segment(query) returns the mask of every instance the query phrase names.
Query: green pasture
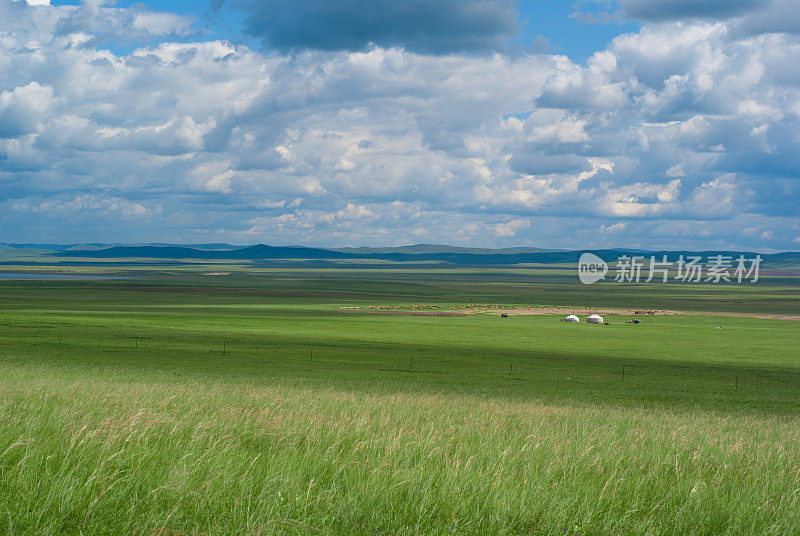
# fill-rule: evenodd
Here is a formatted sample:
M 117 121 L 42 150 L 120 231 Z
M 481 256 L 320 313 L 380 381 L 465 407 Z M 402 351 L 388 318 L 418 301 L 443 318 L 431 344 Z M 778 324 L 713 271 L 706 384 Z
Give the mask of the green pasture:
M 569 285 L 565 300 L 558 300 L 560 282 L 523 273 L 340 273 L 238 273 L 229 277 L 171 274 L 159 268 L 139 279 L 106 281 L 17 281 L 0 283 L 0 534 L 231 534 L 442 535 L 446 534 L 717 535 L 800 533 L 800 327 L 795 321 L 704 315 L 644 317 L 641 325 L 625 324 L 629 317 L 608 316 L 609 326 L 563 324 L 555 316 L 415 316 L 341 310 L 343 306 L 397 303 L 484 303 L 642 307 L 646 287 Z M 767 312 L 795 313 L 797 304 L 792 281 L 726 292 L 710 286 L 651 289 L 647 299 L 665 309 L 691 302 L 701 311 L 718 299 L 724 311 L 759 304 Z
M 531 268 L 458 267 L 454 268 L 322 268 L 261 266 L 257 262 L 241 264 L 224 262 L 199 264 L 158 262 L 151 265 L 127 265 L 119 260 L 105 264 L 72 266 L 37 265 L 33 266 L 10 265 L 2 269 L 9 271 L 127 276 L 131 279 L 108 281 L 0 281 L 0 298 L 11 303 L 20 300 L 40 300 L 45 308 L 55 299 L 82 307 L 90 295 L 101 301 L 116 301 L 118 296 L 122 303 L 144 299 L 129 292 L 140 291 L 147 296 L 161 295 L 158 299 L 205 303 L 249 303 L 362 305 L 455 303 L 459 304 L 552 305 L 605 308 L 610 307 L 663 309 L 689 311 L 800 314 L 800 272 L 796 269 L 763 274 L 758 283 L 620 283 L 606 281 L 590 285 L 581 285 L 573 267 L 546 266 Z M 225 272 L 229 276 L 206 276 L 203 272 Z

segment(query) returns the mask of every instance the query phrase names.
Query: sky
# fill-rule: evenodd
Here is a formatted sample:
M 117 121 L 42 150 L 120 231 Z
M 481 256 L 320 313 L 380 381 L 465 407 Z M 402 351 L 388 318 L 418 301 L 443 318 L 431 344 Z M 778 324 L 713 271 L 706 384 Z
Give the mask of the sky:
M 81 243 L 149 242 L 348 246 L 379 246 L 433 243 L 483 247 L 591 248 L 800 250 L 800 13 L 794 0 L 334 0 L 83 1 L 0 0 L 0 242 Z

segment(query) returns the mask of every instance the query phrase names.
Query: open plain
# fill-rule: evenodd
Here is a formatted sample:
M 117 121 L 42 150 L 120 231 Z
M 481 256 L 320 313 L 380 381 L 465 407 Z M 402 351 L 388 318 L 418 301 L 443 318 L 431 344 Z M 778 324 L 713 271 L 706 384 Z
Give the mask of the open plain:
M 800 331 L 794 321 L 704 314 L 645 316 L 642 325 L 625 324 L 631 316 L 608 316 L 611 325 L 563 324 L 555 314 L 501 316 L 488 311 L 462 316 L 385 315 L 369 307 L 439 307 L 453 311 L 478 303 L 515 307 L 658 308 L 681 311 L 715 307 L 719 312 L 798 313 L 797 279 L 789 276 L 747 287 L 602 284 L 583 288 L 568 271 L 461 269 L 279 269 L 227 264 L 227 277 L 203 276 L 210 266 L 143 267 L 134 263 L 103 267 L 40 266 L 26 269 L 126 277 L 131 279 L 7 280 L 0 287 L 0 501 L 4 534 L 343 534 L 584 534 L 793 534 L 800 528 Z

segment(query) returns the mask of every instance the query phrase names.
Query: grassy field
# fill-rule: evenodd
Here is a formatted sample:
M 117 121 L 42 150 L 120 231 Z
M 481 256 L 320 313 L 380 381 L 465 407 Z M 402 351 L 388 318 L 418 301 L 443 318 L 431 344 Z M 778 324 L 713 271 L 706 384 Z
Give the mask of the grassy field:
M 799 534 L 800 528 L 800 330 L 797 322 L 707 315 L 646 318 L 643 325 L 624 324 L 626 317 L 612 317 L 610 326 L 568 325 L 551 316 L 418 317 L 341 311 L 340 306 L 398 303 L 483 303 L 652 307 L 696 310 L 798 313 L 797 280 L 788 276 L 748 287 L 657 285 L 577 285 L 561 273 L 520 270 L 339 271 L 233 270 L 232 277 L 201 277 L 185 269 L 127 269 L 121 272 L 142 278 L 116 281 L 5 281 L 0 290 L 0 534 L 266 535 L 271 534 L 401 535 L 478 534 L 626 535 L 663 534 Z

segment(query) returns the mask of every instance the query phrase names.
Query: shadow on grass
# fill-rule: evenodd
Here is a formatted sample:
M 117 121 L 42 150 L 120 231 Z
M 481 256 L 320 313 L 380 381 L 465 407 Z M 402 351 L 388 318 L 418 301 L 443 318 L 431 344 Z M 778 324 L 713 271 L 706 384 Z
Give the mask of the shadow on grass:
M 87 377 L 125 382 L 174 382 L 191 381 L 248 385 L 276 385 L 289 382 L 293 385 L 379 395 L 397 393 L 442 394 L 554 404 L 603 405 L 637 408 L 701 409 L 725 412 L 755 412 L 767 415 L 796 415 L 800 409 L 800 371 L 790 368 L 701 363 L 652 358 L 589 356 L 582 352 L 545 352 L 538 350 L 479 349 L 462 343 L 424 344 L 417 342 L 377 343 L 345 338 L 333 342 L 298 336 L 273 336 L 221 343 L 219 338 L 170 337 L 167 332 L 140 337 L 95 338 L 81 342 L 71 332 L 61 344 L 52 336 L 31 340 L 0 338 L 0 366 L 28 370 L 32 375 L 79 379 Z

